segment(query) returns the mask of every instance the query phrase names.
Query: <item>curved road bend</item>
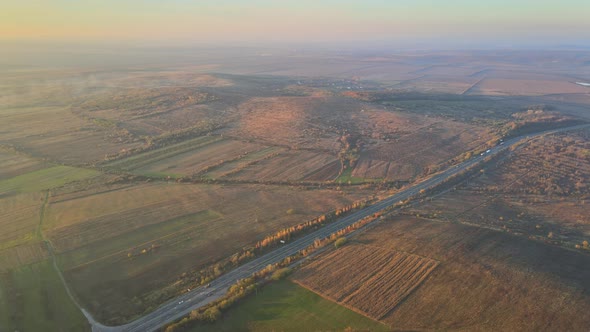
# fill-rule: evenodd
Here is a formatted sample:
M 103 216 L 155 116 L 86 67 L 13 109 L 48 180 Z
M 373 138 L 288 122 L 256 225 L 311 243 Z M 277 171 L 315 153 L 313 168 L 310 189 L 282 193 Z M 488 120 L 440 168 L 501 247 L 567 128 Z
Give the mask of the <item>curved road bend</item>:
M 419 193 L 423 189 L 428 189 L 480 162 L 485 158 L 505 150 L 519 142 L 537 136 L 590 127 L 589 123 L 585 124 L 521 136 L 507 140 L 501 145 L 491 148 L 489 152 L 472 158 L 443 172 L 439 173 L 424 181 L 391 196 L 363 209 L 346 216 L 323 227 L 314 232 L 283 245 L 272 251 L 228 272 L 211 282 L 209 287 L 198 287 L 164 304 L 154 311 L 130 323 L 119 326 L 105 326 L 93 320 L 91 316 L 84 310 L 83 311 L 92 325 L 92 331 L 105 332 L 131 331 L 135 332 L 154 331 L 175 320 L 187 315 L 193 310 L 205 305 L 223 296 L 231 285 L 240 279 L 246 278 L 270 264 L 276 263 L 291 255 L 311 245 L 315 239 L 327 237 L 333 233 L 346 227 L 372 214 Z

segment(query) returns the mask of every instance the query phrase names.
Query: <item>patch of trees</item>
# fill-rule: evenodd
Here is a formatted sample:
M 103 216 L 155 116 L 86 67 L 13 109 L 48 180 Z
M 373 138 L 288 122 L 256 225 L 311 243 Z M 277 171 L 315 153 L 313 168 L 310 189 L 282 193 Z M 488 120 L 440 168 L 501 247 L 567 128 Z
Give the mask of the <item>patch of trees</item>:
M 334 243 L 335 248 L 337 248 L 337 249 L 343 246 L 347 243 L 347 238 L 343 237 L 336 239 L 336 241 Z
M 345 169 L 353 168 L 360 156 L 361 146 L 359 136 L 348 133 L 344 133 L 338 140 L 341 144 L 341 148 L 338 154 L 338 156 L 342 166 L 338 176 L 341 176 Z
M 194 310 L 186 317 L 177 322 L 168 325 L 164 331 L 169 332 L 187 331 L 191 328 L 200 324 L 212 323 L 218 320 L 222 316 L 222 312 L 228 309 L 238 301 L 257 291 L 258 285 L 254 277 L 239 280 L 236 284 L 232 285 L 227 293 L 223 298 L 216 301 L 211 304 L 199 309 Z
M 512 120 L 504 124 L 500 129 L 500 134 L 504 137 L 514 137 L 527 134 L 551 129 L 555 129 L 574 125 L 583 123 L 580 120 L 554 112 L 547 111 L 541 106 L 532 106 L 527 111 L 512 113 Z

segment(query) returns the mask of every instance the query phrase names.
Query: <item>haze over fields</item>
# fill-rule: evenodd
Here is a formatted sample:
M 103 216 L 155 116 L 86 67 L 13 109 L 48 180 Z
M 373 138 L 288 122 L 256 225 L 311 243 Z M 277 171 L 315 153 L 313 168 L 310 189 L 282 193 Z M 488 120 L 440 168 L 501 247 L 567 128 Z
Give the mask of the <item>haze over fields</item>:
M 402 330 L 521 331 L 586 331 L 590 330 L 590 87 L 589 3 L 585 1 L 413 1 L 141 1 L 7 1 L 0 13 L 0 331 L 398 331 Z

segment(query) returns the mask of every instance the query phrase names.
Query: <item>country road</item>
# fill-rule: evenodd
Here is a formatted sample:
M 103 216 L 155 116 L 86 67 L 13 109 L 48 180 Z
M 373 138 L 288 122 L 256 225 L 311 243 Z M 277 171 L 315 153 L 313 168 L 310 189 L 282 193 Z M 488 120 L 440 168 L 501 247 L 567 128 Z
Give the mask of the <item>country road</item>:
M 575 126 L 526 135 L 510 139 L 497 146 L 491 148 L 489 152 L 474 157 L 435 175 L 430 178 L 363 209 L 350 214 L 321 228 L 314 232 L 287 243 L 268 253 L 230 271 L 213 281 L 209 287 L 198 287 L 161 306 L 154 311 L 132 322 L 125 325 L 111 327 L 102 325 L 94 320 L 84 309 L 83 311 L 92 325 L 92 331 L 154 331 L 162 327 L 166 324 L 187 315 L 193 310 L 209 303 L 223 296 L 230 286 L 238 280 L 251 276 L 255 272 L 260 270 L 268 265 L 282 261 L 286 257 L 295 254 L 299 251 L 313 244 L 315 239 L 327 237 L 331 234 L 352 224 L 374 213 L 382 210 L 398 202 L 402 201 L 436 185 L 480 162 L 486 158 L 507 149 L 517 143 L 538 136 L 590 127 L 588 124 Z

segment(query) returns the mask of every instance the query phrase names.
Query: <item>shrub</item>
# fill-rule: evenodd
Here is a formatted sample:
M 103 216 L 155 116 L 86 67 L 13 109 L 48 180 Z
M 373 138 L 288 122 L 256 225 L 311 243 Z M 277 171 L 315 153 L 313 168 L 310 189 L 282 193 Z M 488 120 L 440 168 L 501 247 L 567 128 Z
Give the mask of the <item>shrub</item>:
M 221 316 L 221 311 L 215 306 L 206 310 L 204 313 L 205 318 L 210 322 L 214 322 L 218 320 Z
M 335 248 L 339 248 L 343 246 L 347 243 L 347 238 L 343 237 L 339 238 L 334 242 L 334 244 Z
M 282 268 L 278 270 L 277 270 L 272 274 L 271 279 L 277 281 L 275 280 L 280 280 L 284 278 L 291 273 L 291 269 L 289 268 Z

